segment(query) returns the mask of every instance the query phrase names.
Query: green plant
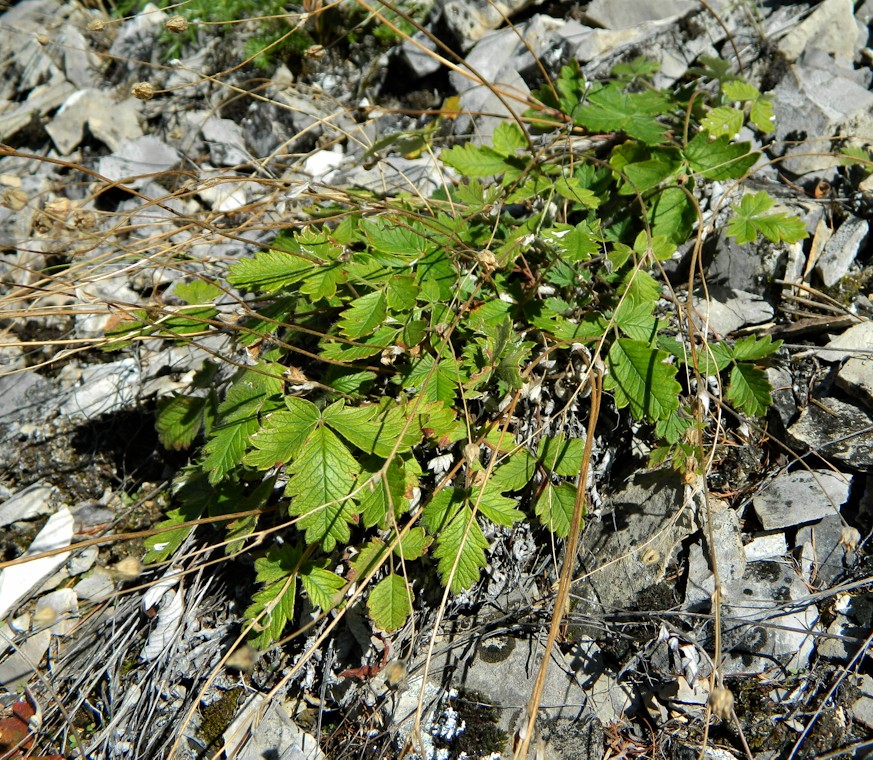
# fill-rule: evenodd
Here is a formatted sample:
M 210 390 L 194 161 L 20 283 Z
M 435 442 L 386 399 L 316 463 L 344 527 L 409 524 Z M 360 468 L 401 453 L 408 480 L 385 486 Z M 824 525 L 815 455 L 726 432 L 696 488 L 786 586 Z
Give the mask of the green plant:
M 695 195 L 707 181 L 741 182 L 760 155 L 733 138 L 736 116 L 724 112 L 723 98 L 751 105 L 735 111 L 757 129 L 771 128 L 762 96 L 726 81 L 710 104 L 699 91 L 657 92 L 648 84 L 652 66 L 641 60 L 621 67 L 608 82 L 587 82 L 575 67 L 565 67 L 554 84 L 541 89 L 527 119 L 543 136 L 535 145 L 530 132 L 511 121 L 496 128 L 491 146 L 458 145 L 442 153 L 442 161 L 461 177 L 430 198 L 404 197 L 378 202 L 364 196 L 314 207 L 311 224 L 279 235 L 271 248 L 232 265 L 226 282 L 248 294 L 238 336 L 252 363 L 224 381 L 210 369 L 200 375 L 192 392 L 162 402 L 157 426 L 164 445 L 186 449 L 204 434 L 200 456 L 178 485 L 178 502 L 160 534 L 149 540 L 148 562 L 165 560 L 181 545 L 195 518 L 228 516 L 228 550 L 238 552 L 258 529 L 261 513 L 276 507 L 289 516 L 295 531 L 255 560 L 259 589 L 246 613 L 256 647 L 276 641 L 295 614 L 301 589 L 311 605 L 325 611 L 342 606 L 351 586 L 382 576 L 369 591 L 367 607 L 376 625 L 390 632 L 403 625 L 414 605 L 407 563 L 435 561 L 442 585 L 456 593 L 476 583 L 487 560 L 486 522 L 499 529 L 533 518 L 560 538 L 569 534 L 585 445 L 568 434 L 569 405 L 582 390 L 582 378 L 547 424 L 548 434 L 526 432 L 514 413 L 518 404 L 533 404 L 541 387 L 582 357 L 589 374 L 602 367 L 606 392 L 659 442 L 652 460 L 698 469 L 706 423 L 693 387 L 708 376 L 724 376 L 724 399 L 738 411 L 758 416 L 771 401 L 763 366 L 781 342 L 751 337 L 732 343 L 706 340 L 675 295 L 656 279 L 660 264 L 691 238 L 700 216 Z M 113 333 L 115 347 L 144 334 L 186 341 L 203 332 L 227 329 L 214 303 L 226 290 L 213 283 L 191 282 L 174 291 L 183 304 L 165 317 L 141 312 Z M 773 200 L 758 192 L 739 199 L 727 231 L 741 243 L 762 234 L 774 242 L 798 240 L 806 235 L 800 222 L 783 213 L 770 213 Z M 589 135 L 590 148 L 574 153 L 573 135 Z

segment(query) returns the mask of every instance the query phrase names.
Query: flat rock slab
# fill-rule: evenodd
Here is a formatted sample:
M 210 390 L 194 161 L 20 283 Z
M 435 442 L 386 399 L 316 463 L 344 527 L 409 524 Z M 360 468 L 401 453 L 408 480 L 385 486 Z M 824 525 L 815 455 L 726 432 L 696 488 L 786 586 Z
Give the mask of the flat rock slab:
M 621 3 L 613 0 L 591 0 L 585 11 L 585 17 L 591 24 L 608 29 L 629 29 L 650 21 L 659 21 L 676 18 L 698 8 L 698 4 L 692 0 L 639 0 Z
M 828 397 L 805 408 L 797 421 L 787 431 L 788 443 L 793 446 L 811 449 L 827 459 L 838 461 L 863 472 L 873 472 L 873 413 L 860 405 Z
M 788 608 L 791 602 L 799 602 L 808 598 L 809 592 L 805 583 L 797 574 L 789 562 L 762 561 L 750 564 L 743 578 L 725 584 L 725 595 L 722 610 L 722 628 L 723 646 L 728 656 L 724 665 L 726 674 L 757 673 L 763 672 L 781 664 L 793 672 L 806 666 L 814 645 L 813 633 L 818 619 L 818 612 L 814 605 L 794 609 L 786 614 L 778 614 L 778 610 Z
M 864 352 L 873 351 L 873 321 L 865 321 L 848 328 L 840 334 L 833 337 L 824 348 L 816 350 L 816 354 L 822 361 L 837 362 L 853 357 L 864 358 Z
M 626 608 L 636 600 L 639 593 L 663 580 L 666 568 L 673 562 L 679 543 L 695 529 L 691 506 L 685 502 L 685 488 L 677 474 L 664 471 L 636 475 L 623 491 L 607 496 L 601 521 L 587 526 L 581 539 L 580 564 L 576 576 L 583 576 L 587 579 L 577 587 L 581 604 L 594 613 Z
M 774 315 L 774 308 L 763 298 L 757 294 L 719 286 L 710 286 L 707 300 L 702 298 L 694 298 L 694 305 L 701 324 L 705 323 L 711 330 L 720 335 L 727 335 L 746 325 L 759 324 L 771 320 Z
M 808 523 L 834 514 L 848 498 L 852 476 L 843 476 L 828 470 L 813 470 L 780 474 L 769 482 L 751 501 L 764 530 L 773 530 Z
M 841 225 L 827 242 L 821 255 L 816 265 L 816 270 L 826 287 L 833 287 L 847 274 L 859 251 L 866 241 L 869 233 L 869 225 L 866 220 L 856 217 L 851 217 L 844 221 Z
M 853 396 L 863 401 L 869 408 L 873 409 L 873 358 L 863 359 L 858 357 L 849 359 L 839 371 L 836 380 L 837 385 Z M 873 343 L 870 348 L 873 349 Z

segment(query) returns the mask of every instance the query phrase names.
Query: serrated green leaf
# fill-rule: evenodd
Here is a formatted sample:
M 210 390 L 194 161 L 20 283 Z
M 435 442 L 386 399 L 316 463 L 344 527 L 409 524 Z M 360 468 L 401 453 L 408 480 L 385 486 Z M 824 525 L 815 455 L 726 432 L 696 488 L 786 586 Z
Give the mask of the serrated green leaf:
M 747 142 L 733 143 L 725 134 L 711 141 L 706 132 L 698 134 L 687 146 L 684 153 L 692 169 L 708 179 L 719 181 L 742 178 L 760 157 L 760 153 L 751 151 L 751 144 Z
M 478 505 L 478 509 L 481 514 L 493 523 L 506 527 L 510 527 L 516 522 L 524 518 L 523 514 L 517 509 L 518 503 L 515 499 L 502 495 L 493 482 L 489 482 L 480 489 L 474 488 L 470 496 L 470 506 Z
M 525 449 L 520 449 L 507 458 L 505 462 L 494 468 L 489 482 L 501 491 L 518 491 L 525 487 L 531 480 L 536 472 L 537 460 Z
M 562 476 L 576 476 L 580 474 L 584 448 L 584 443 L 581 439 L 567 438 L 562 435 L 552 437 L 544 436 L 539 440 L 537 457 L 548 470 Z
M 495 176 L 503 173 L 512 167 L 507 164 L 505 157 L 493 149 L 486 146 L 480 147 L 468 143 L 462 146 L 455 146 L 449 150 L 443 151 L 440 157 L 444 163 L 456 169 L 462 176 L 470 178 L 479 178 Z
M 407 561 L 413 561 L 423 556 L 432 542 L 432 538 L 426 534 L 424 528 L 420 527 L 414 527 L 407 532 L 400 540 L 393 550 L 395 554 Z
M 674 176 L 682 166 L 678 157 L 665 151 L 659 151 L 656 157 L 646 160 L 625 165 L 622 171 L 625 182 L 619 190 L 620 195 L 628 195 L 648 191 Z
M 574 177 L 559 177 L 554 183 L 554 189 L 560 196 L 575 203 L 579 204 L 586 208 L 594 209 L 598 207 L 600 201 L 596 194 L 591 190 L 585 187 L 581 181 Z
M 299 578 L 313 605 L 319 607 L 324 613 L 337 606 L 342 599 L 342 594 L 338 593 L 345 585 L 345 580 L 334 572 L 326 567 L 327 559 L 320 563 L 308 563 L 304 565 L 299 574 Z
M 419 427 L 425 438 L 435 441 L 440 447 L 445 447 L 465 436 L 467 431 L 465 425 L 457 420 L 456 411 L 440 402 L 428 402 L 423 404 L 419 403 L 416 409 Z
M 297 283 L 309 273 L 313 266 L 311 262 L 284 251 L 271 250 L 257 252 L 254 258 L 243 258 L 230 267 L 227 278 L 229 283 L 235 287 L 245 290 L 272 293 Z
M 608 85 L 590 92 L 587 105 L 576 108 L 573 115 L 576 123 L 596 132 L 623 132 L 650 145 L 655 145 L 664 141 L 666 130 L 654 117 L 669 110 L 671 104 L 663 95 L 650 91 L 635 93 L 622 92 L 617 85 Z
M 634 305 L 644 304 L 652 308 L 661 295 L 661 286 L 653 276 L 641 269 L 635 268 L 626 273 L 619 287 L 619 294 L 623 296 L 625 301 L 629 301 Z
M 744 195 L 739 204 L 732 207 L 736 215 L 728 224 L 727 234 L 735 238 L 738 244 L 753 242 L 759 232 L 772 242 L 783 242 L 794 243 L 808 236 L 803 221 L 784 212 L 769 214 L 764 213 L 773 206 L 774 202 L 764 190 L 756 193 Z
M 374 372 L 368 370 L 357 372 L 344 372 L 329 377 L 326 381 L 326 385 L 341 393 L 348 395 L 355 395 L 363 393 L 372 385 L 378 375 Z
M 679 406 L 678 395 L 682 388 L 675 377 L 678 368 L 664 363 L 668 356 L 666 352 L 651 347 L 643 342 L 622 338 L 613 342 L 607 357 L 608 373 L 604 380 L 604 387 L 613 392 L 617 408 L 629 406 L 634 417 L 654 422 L 665 417 Z
M 762 97 L 753 103 L 750 110 L 750 122 L 764 134 L 768 134 L 774 131 L 775 127 L 775 116 L 773 103 L 770 99 Z
M 252 448 L 245 454 L 244 461 L 249 466 L 264 470 L 287 463 L 295 457 L 321 418 L 318 408 L 310 402 L 296 397 L 285 397 L 286 410 L 280 410 L 267 415 L 261 427 L 251 438 Z
M 376 217 L 363 220 L 360 225 L 360 230 L 369 248 L 376 252 L 384 254 L 396 259 L 398 263 L 407 263 L 433 251 L 436 247 L 435 243 L 431 240 L 425 227 L 416 222 L 402 224 L 398 224 L 389 220 Z
M 194 529 L 194 526 L 183 524 L 203 517 L 204 511 L 198 505 L 183 502 L 181 506 L 167 511 L 165 519 L 159 522 L 156 527 L 160 532 L 147 537 L 144 541 L 146 552 L 143 561 L 150 564 L 164 562 L 172 556 Z M 172 530 L 168 530 L 174 526 L 180 526 Z
M 656 426 L 656 435 L 671 444 L 678 442 L 692 425 L 692 419 L 686 414 L 682 414 L 678 409 L 671 412 L 666 419 L 659 420 Z
M 459 488 L 444 488 L 432 497 L 422 512 L 422 519 L 427 530 L 433 535 L 438 535 L 448 524 L 465 502 L 465 493 Z
M 258 418 L 261 410 L 270 395 L 281 392 L 281 380 L 275 378 L 268 380 L 263 374 L 248 371 L 231 386 L 224 401 L 219 405 L 217 421 L 210 432 L 210 438 L 204 447 L 205 458 L 202 466 L 209 474 L 210 483 L 216 483 L 223 479 L 232 469 L 241 463 L 248 439 L 259 427 Z
M 413 275 L 395 275 L 388 279 L 386 286 L 386 299 L 388 307 L 396 312 L 401 312 L 411 310 L 416 302 L 416 298 L 419 292 L 419 288 Z
M 395 631 L 403 626 L 412 610 L 412 595 L 410 587 L 402 577 L 394 574 L 390 574 L 379 582 L 371 591 L 368 598 L 367 605 L 370 615 L 377 627 L 388 633 Z
M 161 444 L 168 449 L 188 449 L 204 426 L 204 412 L 209 401 L 207 397 L 179 396 L 158 400 L 156 416 L 156 430 Z
M 747 82 L 740 80 L 734 80 L 732 81 L 724 82 L 722 86 L 722 92 L 730 101 L 739 101 L 743 102 L 757 99 L 761 96 L 761 92 L 753 85 Z
M 291 497 L 289 515 L 301 517 L 300 526 L 306 530 L 306 541 L 310 544 L 320 542 L 326 552 L 332 551 L 337 542 L 347 543 L 350 537 L 349 524 L 355 517 L 351 502 L 347 497 L 360 470 L 360 466 L 337 436 L 325 426 L 314 430 L 289 468 L 291 476 L 284 492 Z
M 624 334 L 633 339 L 651 344 L 657 336 L 659 321 L 652 314 L 652 303 L 636 303 L 628 298 L 621 302 L 614 315 L 616 325 Z
M 360 548 L 359 552 L 350 562 L 350 570 L 347 578 L 351 581 L 361 580 L 381 565 L 387 555 L 387 546 L 382 539 L 377 537 L 372 539 Z
M 376 290 L 352 301 L 348 307 L 342 313 L 338 323 L 340 331 L 347 337 L 351 339 L 361 338 L 374 332 L 383 322 L 387 313 L 387 301 L 384 291 Z
M 365 527 L 379 526 L 383 528 L 390 524 L 389 518 L 400 514 L 405 510 L 409 502 L 405 495 L 407 489 L 406 474 L 402 463 L 395 458 L 386 466 L 383 460 L 367 459 L 362 462 L 362 470 L 358 482 L 364 486 L 363 490 L 358 492 L 357 498 L 361 514 L 361 519 Z
M 173 289 L 172 293 L 190 305 L 205 304 L 211 304 L 219 297 L 223 295 L 224 291 L 213 283 L 198 279 L 185 283 L 177 283 Z
M 772 389 L 764 371 L 750 364 L 740 362 L 734 365 L 731 371 L 726 397 L 739 411 L 743 411 L 752 416 L 758 416 L 764 413 L 770 405 Z
M 396 453 L 405 453 L 420 441 L 421 435 L 414 422 L 407 425 L 406 407 L 398 403 L 378 405 L 371 404 L 354 407 L 347 406 L 341 400 L 324 410 L 323 417 L 326 423 L 356 447 L 368 453 L 373 453 L 383 458 L 390 456 L 396 447 Z
M 527 143 L 523 134 L 520 128 L 515 122 L 505 121 L 499 124 L 494 130 L 492 138 L 492 145 L 494 150 L 499 154 L 506 157 L 514 156 L 517 151 L 527 147 Z
M 543 525 L 560 538 L 565 538 L 569 536 L 576 496 L 576 487 L 568 483 L 547 484 L 543 490 L 535 505 L 535 512 Z
M 361 340 L 355 341 L 354 345 L 343 340 L 328 336 L 322 340 L 320 351 L 322 357 L 329 360 L 340 362 L 353 362 L 373 356 L 394 345 L 399 331 L 395 328 L 382 326 L 376 329 L 374 333 Z
M 267 611 L 254 625 L 258 626 L 250 633 L 250 642 L 256 648 L 265 649 L 280 638 L 286 623 L 293 619 L 296 596 L 296 571 L 302 556 L 302 547 L 286 545 L 282 547 L 272 547 L 266 557 L 255 560 L 258 583 L 266 584 L 264 588 L 255 593 L 252 598 L 252 603 L 245 612 L 246 620 L 255 621 L 262 612 Z
M 749 336 L 743 338 L 737 341 L 734 346 L 732 352 L 733 358 L 739 361 L 748 360 L 757 360 L 762 359 L 773 354 L 780 349 L 784 341 L 780 340 L 773 341 L 771 336 L 767 335 L 760 338 Z
M 744 121 L 744 114 L 741 110 L 731 107 L 718 107 L 711 109 L 703 119 L 701 125 L 711 136 L 716 137 L 724 136 L 731 139 L 739 132 L 743 125 Z
M 727 367 L 730 363 L 733 357 L 733 349 L 725 343 L 720 342 L 718 343 L 710 343 L 698 349 L 696 358 L 698 371 L 704 377 L 716 375 Z
M 437 361 L 431 354 L 424 354 L 413 364 L 403 381 L 404 387 L 417 390 L 426 401 L 433 402 L 438 401 L 448 405 L 453 404 L 460 380 L 456 360 L 447 358 Z
M 661 235 L 652 236 L 651 240 L 644 229 L 638 235 L 634 242 L 633 250 L 642 256 L 651 253 L 659 261 L 665 261 L 671 259 L 676 250 L 676 245 L 665 237 Z
M 438 568 L 442 578 L 443 585 L 448 586 L 452 593 L 458 593 L 470 587 L 479 580 L 480 570 L 487 565 L 484 550 L 490 547 L 469 507 L 462 506 L 437 537 L 437 547 L 433 556 L 439 560 Z
M 657 194 L 651 201 L 649 212 L 649 221 L 654 235 L 662 235 L 675 244 L 680 245 L 687 241 L 697 217 L 695 207 L 683 189 L 676 187 L 670 187 Z

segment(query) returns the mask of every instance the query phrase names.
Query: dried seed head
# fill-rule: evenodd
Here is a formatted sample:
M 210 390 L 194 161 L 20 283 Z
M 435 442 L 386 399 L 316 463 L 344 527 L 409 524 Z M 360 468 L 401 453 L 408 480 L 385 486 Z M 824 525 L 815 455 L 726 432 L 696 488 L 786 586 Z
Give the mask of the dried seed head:
M 861 538 L 861 534 L 857 529 L 850 526 L 844 526 L 841 531 L 839 544 L 845 547 L 846 551 L 851 552 L 855 550 L 860 542 Z
M 734 704 L 734 697 L 731 691 L 724 687 L 716 687 L 711 693 L 709 697 L 709 705 L 714 715 L 723 720 L 729 718 L 732 712 Z
M 384 675 L 384 680 L 388 689 L 393 690 L 402 691 L 406 689 L 408 672 L 404 663 L 398 660 L 394 660 L 386 664 L 382 672 Z
M 154 97 L 156 90 L 152 84 L 148 82 L 136 82 L 131 89 L 131 94 L 138 99 L 143 100 L 150 100 Z
M 496 269 L 498 263 L 496 257 L 493 252 L 486 250 L 485 251 L 481 251 L 476 254 L 477 261 L 486 273 L 489 273 L 495 269 Z
M 95 18 L 89 22 L 87 29 L 92 32 L 99 32 L 104 30 L 106 23 L 103 19 Z
M 20 188 L 13 187 L 9 187 L 4 189 L 0 198 L 0 204 L 8 208 L 13 211 L 18 211 L 26 206 L 28 198 L 26 192 Z
M 189 23 L 187 19 L 180 15 L 175 15 L 168 20 L 165 24 L 165 28 L 169 31 L 175 33 L 185 33 L 189 27 Z
M 316 44 L 309 47 L 304 53 L 305 57 L 312 59 L 319 59 L 325 55 L 325 48 L 321 45 Z
M 71 208 L 71 201 L 67 198 L 57 198 L 45 203 L 44 208 L 45 212 L 59 221 L 65 221 L 70 212 Z
M 479 461 L 480 453 L 480 448 L 478 444 L 469 441 L 464 447 L 464 454 L 465 460 L 468 466 L 471 466 Z
M 258 654 L 251 646 L 243 645 L 232 652 L 224 664 L 226 668 L 239 671 L 249 671 L 253 670 L 257 662 Z
M 133 556 L 128 556 L 116 563 L 112 568 L 115 574 L 120 578 L 124 580 L 132 580 L 140 576 L 142 572 L 142 565 L 139 559 Z

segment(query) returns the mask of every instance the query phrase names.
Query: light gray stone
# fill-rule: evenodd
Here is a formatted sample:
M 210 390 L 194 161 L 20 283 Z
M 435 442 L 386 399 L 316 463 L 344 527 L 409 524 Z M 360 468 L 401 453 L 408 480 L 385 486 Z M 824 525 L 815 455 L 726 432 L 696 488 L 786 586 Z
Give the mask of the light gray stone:
M 753 538 L 744 548 L 747 562 L 752 562 L 771 559 L 776 559 L 784 557 L 788 553 L 788 548 L 786 538 L 783 532 L 759 535 Z
M 84 89 L 73 93 L 65 102 L 51 122 L 46 125 L 46 130 L 60 153 L 68 156 L 82 141 L 86 123 L 94 136 L 101 140 L 113 151 L 118 150 L 125 140 L 136 140 L 143 134 L 138 121 L 138 101 L 132 97 L 117 104 L 107 91 L 93 89 Z
M 50 82 L 36 86 L 29 93 L 25 101 L 16 107 L 0 113 L 0 141 L 5 141 L 31 123 L 34 118 L 39 118 L 62 105 L 75 90 L 73 86 L 63 78 L 56 78 Z
M 92 420 L 104 415 L 131 408 L 139 399 L 142 379 L 138 362 L 133 358 L 127 358 L 114 362 L 88 367 L 81 371 L 76 385 L 71 390 L 67 398 L 61 403 L 58 411 L 61 416 L 73 420 Z M 60 376 L 68 378 L 74 374 L 75 370 L 63 371 Z
M 505 23 L 505 19 L 531 6 L 539 4 L 544 0 L 444 0 L 442 19 L 456 37 L 463 50 L 467 50 L 490 31 L 496 29 Z
M 823 361 L 838 362 L 854 357 L 864 359 L 868 358 L 867 352 L 873 352 L 873 321 L 866 320 L 850 327 L 840 334 L 834 337 L 821 349 L 816 350 L 815 354 Z
M 260 694 L 254 694 L 225 732 L 223 737 L 229 755 L 244 760 L 261 760 L 269 757 L 278 760 L 327 760 L 315 738 L 305 732 L 297 726 L 277 699 L 272 699 L 264 706 L 265 697 Z
M 713 498 L 708 500 L 711 513 L 708 518 L 703 517 L 704 527 L 703 534 L 709 548 L 710 563 L 714 558 L 720 582 L 724 583 L 743 577 L 747 561 L 743 545 L 738 515 L 735 510 L 729 508 L 725 502 Z M 712 545 L 710 545 L 710 531 L 706 527 L 707 520 L 711 520 Z
M 772 388 L 772 409 L 779 418 L 783 426 L 787 426 L 793 421 L 797 414 L 797 406 L 792 387 L 793 381 L 791 373 L 784 368 L 771 366 L 766 369 L 765 373 Z
M 848 272 L 860 249 L 866 241 L 869 233 L 869 225 L 867 221 L 858 217 L 851 217 L 845 220 L 825 245 L 822 253 L 816 264 L 816 270 L 825 286 L 831 287 L 838 283 Z
M 42 483 L 35 483 L 17 492 L 0 506 L 0 527 L 4 527 L 13 523 L 24 520 L 29 520 L 42 515 L 50 514 L 53 510 L 48 501 L 56 491 L 52 486 Z
M 688 571 L 684 603 L 686 608 L 692 610 L 709 607 L 715 587 L 715 579 L 702 547 L 698 542 L 690 545 L 687 563 Z
M 839 370 L 836 380 L 837 385 L 845 390 L 850 396 L 862 400 L 869 408 L 873 408 L 873 358 L 862 359 L 856 357 L 848 360 Z M 871 355 L 873 355 L 873 345 L 871 345 Z
M 786 170 L 799 175 L 833 169 L 839 160 L 831 157 L 833 136 L 843 134 L 865 134 L 873 131 L 873 93 L 848 78 L 835 78 L 831 72 L 794 65 L 773 92 L 777 140 L 802 140 L 799 144 L 788 146 L 785 157 L 781 164 Z
M 729 335 L 744 326 L 764 323 L 772 319 L 774 314 L 773 306 L 758 294 L 720 286 L 711 286 L 708 290 L 708 300 L 695 296 L 694 305 L 699 325 L 706 325 L 717 334 L 722 336 Z
M 443 65 L 437 56 L 446 56 L 433 39 L 422 31 L 418 30 L 410 37 L 404 39 L 401 45 L 401 54 L 412 74 L 417 78 L 422 78 L 438 72 Z
M 201 130 L 204 139 L 209 147 L 212 163 L 221 166 L 237 166 L 251 162 L 251 157 L 245 147 L 245 139 L 241 126 L 232 120 L 215 117 L 211 117 L 202 125 Z
M 108 156 L 101 157 L 98 166 L 98 172 L 111 181 L 119 182 L 134 189 L 139 189 L 176 165 L 179 161 L 179 156 L 176 150 L 154 136 L 144 136 L 134 140 L 125 140 L 119 150 Z
M 774 666 L 774 658 L 792 672 L 806 667 L 814 645 L 814 635 L 819 613 L 814 604 L 780 615 L 779 610 L 808 598 L 809 594 L 806 585 L 788 562 L 761 561 L 749 564 L 743 578 L 726 584 L 724 601 L 722 607 L 722 640 L 727 657 L 724 667 L 724 674 L 747 674 L 764 672 Z
M 844 524 L 841 516 L 830 514 L 815 524 L 802 527 L 797 532 L 796 545 L 801 548 L 802 565 L 807 558 L 811 561 L 811 576 L 808 580 L 816 587 L 824 586 L 829 588 L 837 578 L 848 570 L 852 558 L 847 555 L 846 548 L 841 542 Z
M 636 0 L 632 2 L 616 2 L 612 0 L 592 0 L 585 9 L 585 16 L 590 24 L 607 29 L 631 29 L 649 21 L 673 20 L 700 7 L 694 0 Z
M 49 630 L 43 629 L 24 638 L 13 653 L 0 663 L 0 688 L 7 692 L 18 692 L 35 676 L 34 669 L 42 660 L 48 650 L 52 635 Z
M 101 602 L 106 600 L 112 596 L 115 592 L 115 588 L 113 579 L 105 569 L 97 567 L 88 575 L 77 583 L 73 588 L 78 598 L 82 600 L 93 602 Z
M 848 498 L 852 477 L 840 475 L 829 470 L 802 471 L 779 474 L 766 484 L 754 497 L 752 501 L 756 513 L 764 529 L 771 530 L 811 522 L 834 514 Z
M 692 505 L 685 502 L 685 487 L 676 473 L 664 471 L 637 474 L 623 490 L 605 497 L 601 519 L 586 526 L 580 545 L 578 574 L 587 576 L 586 583 L 578 587 L 579 601 L 577 610 L 598 613 L 627 608 L 640 592 L 663 580 L 667 568 L 674 562 L 681 541 L 696 529 Z
M 854 56 L 858 31 L 855 21 L 853 4 L 852 0 L 824 0 L 813 12 L 778 43 L 778 48 L 788 60 L 794 61 L 808 48 L 813 47 L 851 61 Z
M 788 443 L 793 446 L 806 447 L 827 459 L 844 463 L 854 468 L 867 472 L 873 471 L 873 412 L 857 404 L 826 396 L 818 402 L 822 405 L 811 404 L 804 409 L 798 419 L 787 431 Z

